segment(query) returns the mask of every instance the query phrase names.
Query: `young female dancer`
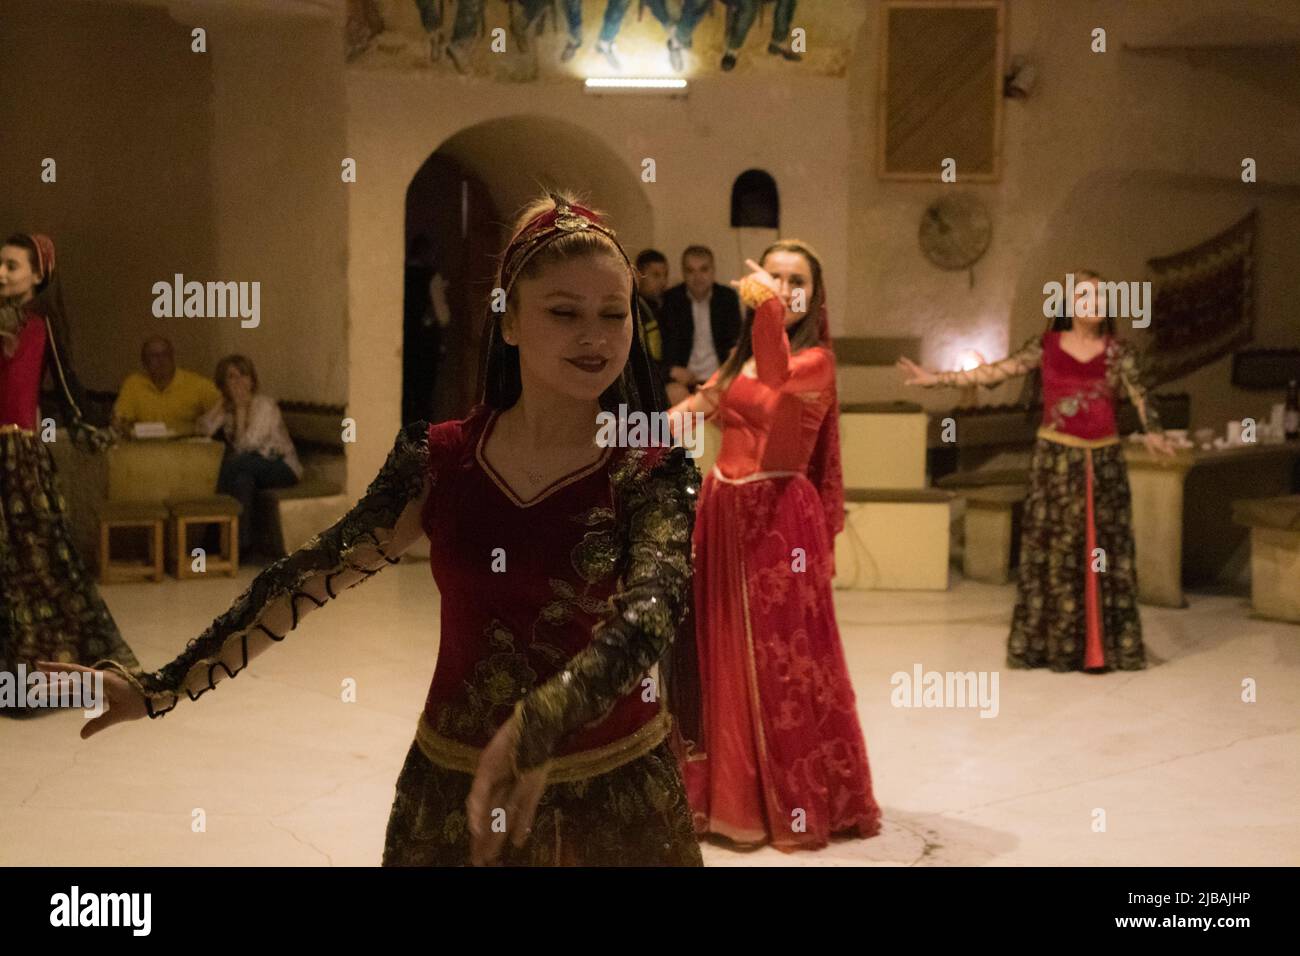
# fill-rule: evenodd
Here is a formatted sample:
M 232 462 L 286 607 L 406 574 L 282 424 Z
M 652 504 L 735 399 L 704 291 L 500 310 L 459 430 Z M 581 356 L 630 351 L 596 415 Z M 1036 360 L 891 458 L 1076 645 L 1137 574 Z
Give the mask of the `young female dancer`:
M 669 727 L 649 671 L 664 653 L 690 598 L 690 540 L 699 474 L 681 448 L 600 448 L 595 444 L 601 409 L 657 410 L 658 385 L 642 343 L 633 270 L 614 234 L 595 212 L 554 195 L 523 211 L 498 274 L 506 312 L 491 314 L 482 403 L 463 421 L 406 426 L 364 498 L 338 524 L 258 575 L 247 592 L 175 661 L 133 683 L 111 673 L 106 681 L 111 708 L 89 732 L 117 721 L 167 713 L 183 694 L 195 698 L 297 626 L 302 616 L 392 563 L 422 534 L 428 535 L 442 614 L 438 661 L 413 743 L 398 781 L 384 849 L 385 865 L 451 865 L 494 860 L 531 865 L 699 865 L 701 861 L 676 760 L 665 739 Z
M 131 671 L 140 667 L 123 639 L 74 546 L 51 455 L 42 437 L 37 415 L 38 392 L 46 370 L 52 373 L 55 397 L 72 441 L 92 453 L 111 443 L 112 433 L 89 426 L 81 416 L 81 389 L 69 361 L 66 345 L 66 321 L 52 239 L 43 235 L 14 234 L 0 248 L 0 669 L 17 677 L 19 664 L 34 672 L 36 660 L 90 664 L 110 657 Z M 50 710 L 25 707 L 27 686 L 19 686 L 17 706 L 0 705 L 0 717 L 29 717 Z
M 1116 404 L 1126 394 L 1138 412 L 1148 449 L 1157 454 L 1173 454 L 1139 379 L 1136 353 L 1116 337 L 1113 320 L 1099 306 L 1098 275 L 1087 271 L 1077 273 L 1072 320 L 1033 338 L 1008 358 L 961 372 L 930 373 L 903 357 L 898 360 L 908 385 L 939 386 L 993 385 L 1040 369 L 1043 415 L 1034 449 L 1022 527 L 1017 597 L 1008 644 L 1008 666 L 1021 668 L 1048 667 L 1055 671 L 1136 670 L 1145 666 L 1138 597 L 1127 470 L 1116 423 Z
M 782 850 L 823 847 L 834 833 L 874 836 L 880 828 L 880 811 L 874 799 L 866 751 L 838 631 L 832 597 L 833 542 L 844 521 L 835 375 L 820 259 L 806 243 L 786 239 L 769 247 L 738 287 L 748 312 L 736 347 L 710 381 L 673 411 L 705 413 L 722 428 L 722 447 L 702 490 L 695 536 L 695 640 L 700 688 L 699 727 L 690 726 L 691 706 L 681 706 L 687 783 L 698 832 L 717 834 L 743 846 L 771 844 Z M 673 674 L 690 676 L 690 663 L 674 661 Z

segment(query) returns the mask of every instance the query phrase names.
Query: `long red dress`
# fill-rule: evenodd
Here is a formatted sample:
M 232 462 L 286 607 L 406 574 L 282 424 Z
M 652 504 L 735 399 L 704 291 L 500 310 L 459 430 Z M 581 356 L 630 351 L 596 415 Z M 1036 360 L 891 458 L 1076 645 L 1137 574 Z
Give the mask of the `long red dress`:
M 748 845 L 769 843 L 784 850 L 825 846 L 832 834 L 850 832 L 866 838 L 880 832 L 880 811 L 874 799 L 864 739 L 859 725 L 832 601 L 833 540 L 822 498 L 807 473 L 826 415 L 837 414 L 834 357 L 827 347 L 810 348 L 791 356 L 781 301 L 772 298 L 756 311 L 752 331 L 756 378 L 739 373 L 723 395 L 713 420 L 722 428 L 722 445 L 716 466 L 703 483 L 694 536 L 695 631 L 700 679 L 702 741 L 687 746 L 686 781 L 697 829 Z

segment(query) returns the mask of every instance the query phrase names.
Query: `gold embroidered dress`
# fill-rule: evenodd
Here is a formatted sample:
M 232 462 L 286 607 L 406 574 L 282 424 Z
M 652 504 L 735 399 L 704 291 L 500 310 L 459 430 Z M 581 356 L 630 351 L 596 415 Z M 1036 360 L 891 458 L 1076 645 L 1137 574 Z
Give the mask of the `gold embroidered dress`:
M 398 783 L 384 847 L 384 865 L 462 865 L 470 860 L 465 805 L 478 753 L 512 712 L 519 711 L 523 728 L 515 762 L 522 771 L 550 762 L 548 782 L 526 846 L 504 850 L 503 863 L 531 865 L 699 865 L 701 860 L 677 763 L 665 739 L 669 727 L 652 670 L 668 646 L 690 599 L 690 546 L 699 473 L 681 448 L 610 449 L 595 463 L 561 479 L 527 502 L 519 500 L 483 457 L 482 448 L 498 413 L 480 405 L 464 421 L 411 425 L 401 431 L 388 460 L 362 500 L 332 528 L 261 572 L 244 595 L 176 660 L 143 680 L 152 714 L 166 713 L 182 691 L 196 698 L 222 673 L 237 673 L 246 664 L 248 635 L 285 638 L 259 621 L 274 603 L 293 604 L 292 628 L 301 608 L 321 605 L 337 594 L 336 580 L 367 577 L 396 561 L 383 550 L 404 510 L 426 495 L 419 522 L 431 541 L 431 567 L 441 595 L 441 640 L 432 685 Z

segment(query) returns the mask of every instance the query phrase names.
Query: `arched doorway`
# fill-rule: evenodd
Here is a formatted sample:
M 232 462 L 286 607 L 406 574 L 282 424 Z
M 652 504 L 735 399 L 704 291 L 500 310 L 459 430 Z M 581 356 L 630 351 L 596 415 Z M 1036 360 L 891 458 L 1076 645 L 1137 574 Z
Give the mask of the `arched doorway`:
M 515 211 L 547 187 L 573 190 L 606 212 L 631 258 L 654 238 L 653 215 L 635 166 L 586 129 L 563 121 L 531 115 L 488 120 L 458 132 L 433 152 L 414 175 L 407 189 L 405 246 L 407 253 L 403 345 L 403 424 L 423 418 L 436 421 L 462 417 L 477 399 L 480 349 L 497 263 Z
M 464 416 L 475 400 L 480 322 L 494 280 L 494 255 L 501 245 L 499 217 L 484 184 L 452 158 L 435 151 L 419 169 L 408 187 L 406 206 L 406 261 L 404 272 L 402 425 L 421 419 L 440 421 Z

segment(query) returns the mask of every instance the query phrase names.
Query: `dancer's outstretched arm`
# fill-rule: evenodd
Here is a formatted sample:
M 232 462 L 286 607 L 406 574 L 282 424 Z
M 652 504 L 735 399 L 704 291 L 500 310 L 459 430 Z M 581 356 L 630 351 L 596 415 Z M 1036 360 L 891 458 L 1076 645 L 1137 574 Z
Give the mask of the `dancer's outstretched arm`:
M 908 385 L 955 387 L 982 385 L 991 388 L 1011 378 L 1027 374 L 1041 364 L 1042 350 L 1042 338 L 1036 335 L 1027 340 L 1020 349 L 1005 358 L 995 362 L 980 365 L 973 369 L 961 371 L 930 372 L 904 357 L 900 357 L 896 365 L 906 376 L 904 384 Z
M 399 560 L 399 555 L 420 538 L 421 511 L 431 489 L 427 424 L 420 421 L 400 431 L 387 460 L 359 502 L 339 521 L 294 552 L 263 569 L 241 596 L 175 659 L 153 674 L 131 675 L 113 661 L 99 663 L 116 674 L 105 680 L 110 709 L 86 725 L 81 736 L 87 737 L 121 720 L 141 716 L 160 717 L 174 708 L 183 695 L 195 700 L 221 680 L 239 674 L 253 658 L 296 628 L 303 616 L 349 588 Z M 84 670 L 70 665 L 52 664 L 43 671 Z M 115 697 L 118 692 L 125 693 L 123 681 L 139 696 Z
M 720 371 L 715 373 L 695 391 L 669 409 L 669 420 L 675 436 L 680 436 L 682 416 L 689 414 L 703 414 L 705 420 L 709 420 L 717 410 L 722 399 L 717 387 L 720 377 Z

